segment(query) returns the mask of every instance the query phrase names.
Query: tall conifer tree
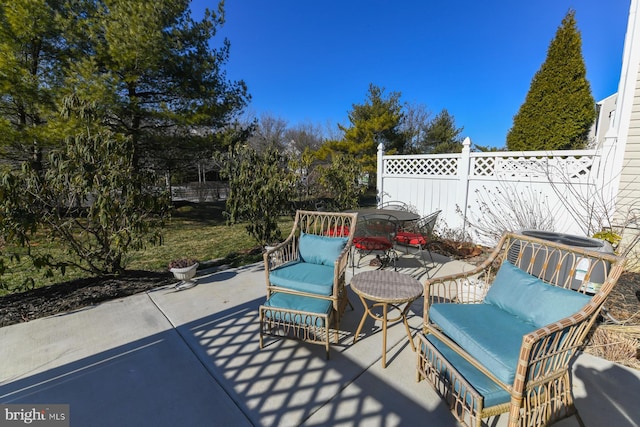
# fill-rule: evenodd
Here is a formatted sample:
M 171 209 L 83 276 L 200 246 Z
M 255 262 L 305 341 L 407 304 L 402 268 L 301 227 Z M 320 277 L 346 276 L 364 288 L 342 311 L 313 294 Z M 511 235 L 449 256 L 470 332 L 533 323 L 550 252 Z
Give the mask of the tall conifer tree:
M 461 152 L 463 147 L 461 134 L 464 127 L 457 128 L 455 124 L 455 118 L 444 108 L 428 126 L 424 146 L 426 152 L 434 154 L 450 153 Z
M 584 148 L 588 142 L 588 134 L 596 115 L 594 99 L 592 95 L 590 85 L 586 77 L 586 70 L 581 49 L 582 43 L 580 34 L 576 27 L 575 10 L 570 10 L 564 18 L 548 48 L 547 58 L 533 78 L 527 97 L 514 118 L 513 126 L 507 134 L 507 148 L 512 151 L 529 150 L 556 150 Z
M 385 96 L 385 89 L 370 83 L 367 99 L 363 104 L 353 104 L 352 109 L 348 114 L 349 126 L 338 125 L 339 129 L 345 134 L 341 141 L 328 141 L 320 148 L 318 156 L 325 159 L 332 152 L 351 154 L 355 156 L 362 167 L 363 171 L 374 174 L 376 170 L 377 145 L 383 143 L 387 152 L 391 154 L 403 154 L 407 137 L 400 128 L 405 117 L 400 102 L 401 92 L 392 92 Z
M 63 270 L 72 266 L 97 274 L 120 272 L 126 265 L 126 252 L 160 242 L 159 228 L 168 214 L 168 194 L 159 186 L 162 168 L 176 158 L 203 156 L 218 136 L 245 106 L 249 98 L 244 81 L 228 81 L 224 70 L 230 47 L 228 40 L 214 40 L 217 30 L 224 24 L 224 1 L 219 2 L 217 11 L 206 10 L 201 20 L 192 19 L 188 0 L 14 0 L 0 2 L 0 169 L 0 241 L 27 247 L 36 267 L 46 265 Z M 69 253 L 52 258 L 44 246 L 29 244 L 38 232 L 67 247 Z

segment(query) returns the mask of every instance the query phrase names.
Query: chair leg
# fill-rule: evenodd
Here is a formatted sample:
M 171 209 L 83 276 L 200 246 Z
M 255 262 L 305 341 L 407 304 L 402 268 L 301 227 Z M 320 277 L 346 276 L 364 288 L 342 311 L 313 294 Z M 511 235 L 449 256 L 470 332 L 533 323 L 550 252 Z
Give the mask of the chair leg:
M 423 256 L 425 250 L 426 250 L 433 265 L 434 261 L 432 253 L 430 250 L 428 245 L 425 245 L 423 248 L 421 245 L 420 250 L 420 257 L 423 265 L 425 269 L 428 269 L 426 262 L 426 261 Z
M 352 247 L 349 254 L 350 262 L 352 269 L 352 275 L 355 271 L 355 255 L 356 251 L 355 247 Z
M 395 249 L 393 248 L 389 251 L 392 253 L 391 258 L 393 264 L 394 270 L 395 271 L 397 271 L 397 262 L 399 258 L 397 253 Z
M 335 343 L 338 344 L 339 342 L 339 330 L 340 318 L 337 316 L 335 316 L 334 327 L 334 331 Z
M 259 313 L 260 321 L 260 325 L 259 344 L 259 348 L 262 349 L 264 348 L 263 342 L 264 344 L 264 322 L 263 311 L 261 307 L 260 309 L 260 315 Z

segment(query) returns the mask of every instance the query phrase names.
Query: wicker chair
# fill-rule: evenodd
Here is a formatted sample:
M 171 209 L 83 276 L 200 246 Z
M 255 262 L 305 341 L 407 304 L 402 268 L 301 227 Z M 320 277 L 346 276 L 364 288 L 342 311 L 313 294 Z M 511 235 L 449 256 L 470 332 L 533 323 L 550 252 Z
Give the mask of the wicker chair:
M 542 426 L 574 414 L 582 422 L 575 408 L 571 391 L 571 364 L 582 347 L 606 299 L 623 270 L 624 259 L 611 254 L 586 251 L 578 248 L 518 234 L 506 233 L 487 261 L 471 271 L 426 281 L 424 296 L 424 334 L 419 334 L 418 380 L 427 379 L 448 403 L 455 417 L 464 424 L 480 426 L 483 419 L 509 412 L 509 426 Z
M 297 210 L 292 231 L 285 241 L 264 253 L 264 260 L 267 288 L 267 300 L 260 308 L 260 344 L 263 348 L 263 335 L 294 338 L 324 345 L 329 357 L 329 329 L 333 321 L 337 341 L 340 322 L 348 301 L 345 285 L 345 275 L 350 251 L 356 227 L 357 213 L 338 213 Z

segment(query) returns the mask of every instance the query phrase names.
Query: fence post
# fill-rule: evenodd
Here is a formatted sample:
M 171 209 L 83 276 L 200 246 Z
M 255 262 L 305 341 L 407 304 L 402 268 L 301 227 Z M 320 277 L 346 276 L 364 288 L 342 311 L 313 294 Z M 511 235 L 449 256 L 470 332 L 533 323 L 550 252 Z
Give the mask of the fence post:
M 377 147 L 377 184 L 376 182 L 377 190 L 377 207 L 381 206 L 383 202 L 383 196 L 384 192 L 383 185 L 383 166 L 384 146 L 381 142 Z
M 463 146 L 460 159 L 458 166 L 458 176 L 457 195 L 456 199 L 463 216 L 463 222 L 462 227 L 463 233 L 466 232 L 467 217 L 468 195 L 469 186 L 468 184 L 470 165 L 470 152 L 471 141 L 469 137 L 466 137 L 463 142 Z

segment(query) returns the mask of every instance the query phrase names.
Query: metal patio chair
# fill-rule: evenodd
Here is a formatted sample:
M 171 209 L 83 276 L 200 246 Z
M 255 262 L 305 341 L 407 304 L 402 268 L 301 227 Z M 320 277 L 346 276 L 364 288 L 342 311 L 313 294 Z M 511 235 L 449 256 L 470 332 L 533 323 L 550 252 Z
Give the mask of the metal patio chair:
M 432 262 L 433 258 L 429 247 L 433 241 L 434 237 L 433 231 L 437 220 L 442 210 L 438 210 L 430 214 L 421 218 L 416 222 L 397 232 L 394 238 L 394 242 L 398 245 L 406 247 L 404 252 L 409 253 L 409 248 L 414 248 L 418 250 L 413 254 L 419 255 L 423 264 L 426 269 L 426 263 L 422 252 L 427 251 Z
M 360 261 L 364 256 L 375 253 L 379 264 L 379 269 L 384 268 L 390 263 L 393 263 L 395 270 L 395 262 L 397 258 L 394 247 L 394 239 L 398 229 L 398 221 L 394 216 L 382 214 L 369 214 L 358 220 L 353 241 L 353 250 L 359 254 L 357 265 L 359 267 Z M 352 262 L 352 266 L 355 270 L 355 253 Z

